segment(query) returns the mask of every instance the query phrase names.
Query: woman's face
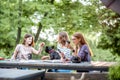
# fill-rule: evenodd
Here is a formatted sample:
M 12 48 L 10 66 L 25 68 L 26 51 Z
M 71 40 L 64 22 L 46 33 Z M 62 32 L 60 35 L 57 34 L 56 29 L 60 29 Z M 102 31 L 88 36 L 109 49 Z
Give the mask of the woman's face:
M 27 44 L 31 44 L 33 39 L 31 38 L 33 37 L 29 37 L 25 39 L 26 43 Z
M 80 41 L 81 40 L 73 36 L 72 38 L 72 42 L 76 45 L 78 45 Z

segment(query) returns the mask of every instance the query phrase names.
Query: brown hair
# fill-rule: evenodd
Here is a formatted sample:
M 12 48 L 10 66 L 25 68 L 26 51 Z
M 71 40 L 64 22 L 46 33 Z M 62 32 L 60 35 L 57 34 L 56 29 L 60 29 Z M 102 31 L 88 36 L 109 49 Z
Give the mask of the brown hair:
M 68 35 L 67 32 L 63 31 L 59 33 L 58 36 L 58 42 L 63 45 L 67 44 L 66 43 L 67 40 L 68 42 L 69 37 L 68 39 Z
M 29 43 L 29 46 L 34 46 L 34 40 L 32 35 L 30 34 L 25 34 L 23 41 L 22 45 L 23 43 L 25 46 L 25 39 L 31 37 L 32 37 L 32 41 L 30 45 Z
M 88 46 L 89 50 L 91 56 L 93 56 L 92 50 L 90 48 L 87 42 L 82 34 L 78 32 L 77 32 L 74 34 L 72 35 L 78 39 L 82 39 L 80 41 L 80 45 L 82 45 L 86 44 Z M 77 50 L 77 45 L 76 48 Z

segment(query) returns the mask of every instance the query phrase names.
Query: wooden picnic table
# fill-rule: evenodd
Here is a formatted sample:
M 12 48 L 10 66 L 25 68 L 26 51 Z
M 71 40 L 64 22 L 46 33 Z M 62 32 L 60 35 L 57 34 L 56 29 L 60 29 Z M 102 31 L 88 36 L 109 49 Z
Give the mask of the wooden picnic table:
M 91 70 L 104 71 L 108 71 L 109 67 L 114 65 L 117 63 L 115 62 L 108 62 L 98 61 L 86 62 L 76 63 L 68 62 L 64 63 L 59 60 L 29 60 L 25 61 L 25 60 L 20 61 L 6 60 L 0 60 L 0 67 L 18 67 L 16 68 L 23 67 L 32 68 L 47 69 L 60 69 L 75 70 L 89 70 L 93 71 Z
M 45 70 L 27 70 L 13 69 L 7 69 L 1 68 L 0 71 L 0 80 L 33 80 L 37 78 L 41 78 L 39 79 L 44 80 L 45 76 Z

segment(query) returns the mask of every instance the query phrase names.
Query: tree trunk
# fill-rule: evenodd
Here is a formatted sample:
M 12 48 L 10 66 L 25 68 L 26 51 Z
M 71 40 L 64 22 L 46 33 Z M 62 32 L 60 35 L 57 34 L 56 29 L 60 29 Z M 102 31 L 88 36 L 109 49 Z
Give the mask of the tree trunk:
M 39 21 L 38 31 L 37 29 L 37 34 L 35 36 L 35 41 L 34 42 L 36 43 L 39 37 L 40 32 L 42 29 L 42 25 Z
M 54 0 L 51 0 L 51 4 L 55 3 L 54 2 Z
M 22 28 L 18 27 L 18 32 L 17 30 L 18 33 L 17 34 L 16 45 L 20 42 L 21 34 L 21 29 Z
M 21 22 L 22 10 L 22 0 L 19 0 L 19 6 L 18 19 L 19 19 L 18 22 L 18 29 L 17 34 L 16 45 L 20 42 L 21 34 L 21 25 L 22 27 Z

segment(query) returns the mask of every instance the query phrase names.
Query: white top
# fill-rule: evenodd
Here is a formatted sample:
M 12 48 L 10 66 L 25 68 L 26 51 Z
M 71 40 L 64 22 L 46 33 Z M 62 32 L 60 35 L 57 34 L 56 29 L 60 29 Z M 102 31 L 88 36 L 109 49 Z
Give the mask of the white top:
M 28 60 L 29 59 L 29 55 L 33 53 L 33 47 L 29 46 L 27 47 L 22 44 L 18 44 L 15 49 L 17 52 L 17 59 L 22 60 L 20 59 Z M 13 54 L 13 56 L 14 56 L 14 55 Z
M 64 54 L 66 58 L 70 58 L 71 56 L 71 49 L 70 49 L 66 47 L 62 47 L 59 43 L 57 46 L 57 50 L 58 48 L 63 54 L 64 52 Z

